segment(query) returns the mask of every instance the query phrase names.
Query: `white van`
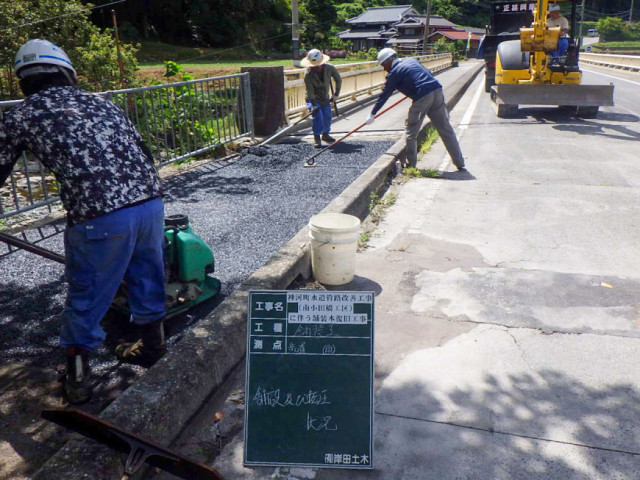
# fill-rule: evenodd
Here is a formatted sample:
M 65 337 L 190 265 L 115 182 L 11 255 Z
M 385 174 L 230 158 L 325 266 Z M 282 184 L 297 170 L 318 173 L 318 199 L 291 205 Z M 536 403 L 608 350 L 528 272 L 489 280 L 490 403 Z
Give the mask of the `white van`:
M 598 35 L 598 31 L 595 29 L 589 29 L 587 35 L 590 37 L 597 37 Z

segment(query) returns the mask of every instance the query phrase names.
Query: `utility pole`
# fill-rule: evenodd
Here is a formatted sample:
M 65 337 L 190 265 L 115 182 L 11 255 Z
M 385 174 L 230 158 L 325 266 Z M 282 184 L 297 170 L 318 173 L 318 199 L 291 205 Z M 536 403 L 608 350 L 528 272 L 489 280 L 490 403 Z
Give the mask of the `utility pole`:
M 582 0 L 580 19 L 579 31 L 578 36 L 580 44 L 582 44 L 583 28 L 584 17 L 585 7 L 586 0 Z
M 297 67 L 301 67 L 300 54 L 299 29 L 298 4 L 298 0 L 292 0 L 292 53 L 293 65 Z
M 122 55 L 121 52 L 117 21 L 116 18 L 116 11 L 112 9 L 111 11 L 114 34 L 116 46 L 117 56 L 117 60 L 121 76 L 122 87 L 126 87 L 127 82 L 126 77 L 126 73 Z
M 430 24 L 431 4 L 431 0 L 428 0 L 427 7 L 425 22 L 425 26 L 423 42 L 422 53 L 426 55 L 427 44 L 427 40 L 430 33 Z
M 633 14 L 634 4 L 634 0 L 631 0 L 631 4 L 629 16 L 629 22 L 632 22 Z

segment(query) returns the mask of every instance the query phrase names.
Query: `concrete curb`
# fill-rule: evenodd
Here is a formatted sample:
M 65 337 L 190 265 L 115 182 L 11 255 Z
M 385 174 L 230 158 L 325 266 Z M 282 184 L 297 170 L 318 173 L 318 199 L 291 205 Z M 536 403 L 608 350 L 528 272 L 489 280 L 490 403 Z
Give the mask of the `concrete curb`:
M 246 311 L 248 291 L 258 289 L 286 289 L 298 275 L 310 277 L 310 261 L 308 228 L 304 227 L 262 267 L 226 298 L 211 315 L 203 320 L 159 362 L 123 393 L 100 414 L 100 418 L 161 445 L 171 445 L 198 410 L 217 390 L 236 366 L 244 359 L 246 344 Z M 122 475 L 122 459 L 121 455 L 89 439 L 78 437 L 67 442 L 32 478 L 38 480 L 112 479 Z M 370 194 L 383 188 L 395 174 L 395 162 L 405 156 L 405 140 L 401 139 L 397 142 L 339 196 L 322 211 L 347 213 L 363 219 L 367 216 Z M 479 64 L 445 89 L 446 105 L 451 109 L 462 96 L 484 65 Z M 425 138 L 426 125 L 419 138 Z

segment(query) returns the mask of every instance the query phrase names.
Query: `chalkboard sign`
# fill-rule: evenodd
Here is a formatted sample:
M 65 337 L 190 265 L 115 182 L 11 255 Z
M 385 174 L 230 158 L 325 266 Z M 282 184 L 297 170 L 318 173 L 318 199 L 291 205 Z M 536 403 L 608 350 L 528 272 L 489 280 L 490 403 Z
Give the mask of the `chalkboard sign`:
M 360 469 L 372 469 L 374 341 L 373 337 L 374 293 L 306 290 L 292 291 L 253 291 L 249 293 L 244 461 L 245 465 L 287 465 Z

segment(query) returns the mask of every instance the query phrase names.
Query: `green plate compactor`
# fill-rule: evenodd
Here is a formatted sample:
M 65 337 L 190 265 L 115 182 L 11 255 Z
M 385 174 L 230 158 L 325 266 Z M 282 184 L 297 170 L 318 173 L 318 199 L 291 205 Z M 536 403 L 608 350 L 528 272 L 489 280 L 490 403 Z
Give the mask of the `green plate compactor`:
M 192 231 L 187 215 L 174 215 L 165 218 L 164 234 L 165 240 L 165 283 L 167 320 L 188 310 L 198 304 L 213 297 L 220 291 L 221 285 L 219 280 L 211 276 L 215 270 L 215 260 L 211 248 L 199 237 Z M 10 235 L 0 232 L 0 240 L 14 247 L 29 251 L 59 263 L 65 264 L 65 257 L 52 251 L 25 241 Z M 126 283 L 123 282 L 112 304 L 112 309 L 121 313 L 129 314 Z

